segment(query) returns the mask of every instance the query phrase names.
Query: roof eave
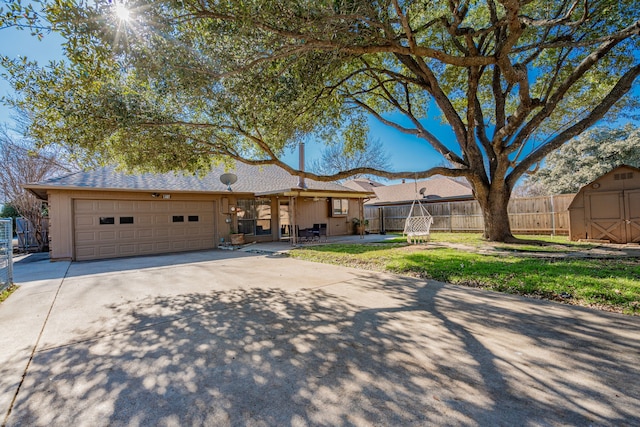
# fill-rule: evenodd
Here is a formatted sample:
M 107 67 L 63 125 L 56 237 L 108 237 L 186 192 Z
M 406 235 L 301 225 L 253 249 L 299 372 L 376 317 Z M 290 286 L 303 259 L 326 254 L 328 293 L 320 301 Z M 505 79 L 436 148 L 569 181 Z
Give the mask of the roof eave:
M 69 191 L 89 191 L 120 192 L 147 193 L 187 193 L 210 194 L 238 194 L 249 195 L 255 193 L 244 191 L 212 190 L 208 191 L 159 188 L 138 189 L 136 188 L 109 188 L 93 187 L 69 186 L 30 185 L 32 184 L 23 186 L 25 189 L 36 195 L 43 194 L 47 195 L 48 191 L 52 190 Z
M 34 195 L 37 199 L 45 201 L 49 200 L 48 199 L 48 192 L 43 188 L 38 188 L 30 186 L 24 186 L 23 184 L 22 188 L 26 190 L 30 193 Z
M 354 198 L 359 198 L 364 199 L 375 195 L 374 193 L 364 192 L 359 192 L 354 190 L 350 191 L 310 189 L 292 188 L 288 189 L 283 189 L 264 192 L 256 192 L 255 196 L 272 196 L 295 197 L 331 197 Z

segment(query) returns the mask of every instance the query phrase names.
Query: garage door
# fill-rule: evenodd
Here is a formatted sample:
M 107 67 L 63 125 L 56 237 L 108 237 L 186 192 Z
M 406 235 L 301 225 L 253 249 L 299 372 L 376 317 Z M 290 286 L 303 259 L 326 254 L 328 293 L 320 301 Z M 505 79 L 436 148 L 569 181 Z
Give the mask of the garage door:
M 149 201 L 113 200 L 74 200 L 74 240 L 76 260 L 86 260 L 152 254 L 213 248 L 215 244 L 214 215 L 214 202 L 158 200 Z

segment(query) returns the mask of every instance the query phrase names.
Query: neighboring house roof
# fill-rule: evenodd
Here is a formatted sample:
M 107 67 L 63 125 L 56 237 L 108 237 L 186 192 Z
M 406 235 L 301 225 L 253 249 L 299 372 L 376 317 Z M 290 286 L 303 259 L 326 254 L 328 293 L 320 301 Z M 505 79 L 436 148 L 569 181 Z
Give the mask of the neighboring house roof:
M 347 187 L 356 190 L 363 190 L 369 192 L 374 192 L 374 188 L 384 186 L 384 184 L 368 179 L 356 179 L 350 180 L 341 184 Z
M 47 199 L 47 189 L 86 190 L 137 191 L 168 192 L 184 192 L 227 193 L 227 186 L 220 181 L 220 176 L 224 173 L 234 173 L 237 177 L 237 182 L 231 185 L 232 191 L 236 193 L 249 193 L 261 195 L 297 192 L 320 192 L 347 193 L 351 197 L 366 197 L 371 194 L 365 191 L 359 191 L 331 182 L 320 182 L 309 179 L 305 179 L 306 188 L 302 189 L 298 187 L 299 179 L 276 165 L 252 166 L 237 162 L 234 169 L 227 169 L 223 166 L 216 166 L 207 174 L 197 176 L 178 173 L 155 174 L 151 173 L 133 174 L 118 171 L 112 167 L 105 167 L 87 171 L 80 171 L 40 182 L 28 184 L 24 187 L 43 199 Z
M 452 200 L 466 200 L 473 199 L 472 191 L 470 187 L 451 178 L 445 177 L 439 177 L 415 182 L 408 182 L 400 184 L 377 187 L 373 188 L 377 196 L 365 203 L 368 205 L 377 205 L 392 204 L 409 203 L 416 198 L 416 192 L 420 193 L 421 189 L 425 188 L 421 200 L 433 201 Z

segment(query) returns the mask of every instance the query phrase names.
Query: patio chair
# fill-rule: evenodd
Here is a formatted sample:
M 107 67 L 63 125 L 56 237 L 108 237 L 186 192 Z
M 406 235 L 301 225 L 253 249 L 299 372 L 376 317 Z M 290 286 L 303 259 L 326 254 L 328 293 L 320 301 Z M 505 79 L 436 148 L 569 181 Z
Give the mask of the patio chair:
M 311 242 L 313 240 L 314 234 L 312 229 L 301 229 L 297 226 L 296 225 L 296 230 L 298 238 L 301 243 L 307 242 Z
M 327 225 L 326 223 L 323 223 L 319 224 L 319 233 L 318 237 L 319 241 L 324 237 L 324 241 L 327 242 L 328 238 L 327 231 Z

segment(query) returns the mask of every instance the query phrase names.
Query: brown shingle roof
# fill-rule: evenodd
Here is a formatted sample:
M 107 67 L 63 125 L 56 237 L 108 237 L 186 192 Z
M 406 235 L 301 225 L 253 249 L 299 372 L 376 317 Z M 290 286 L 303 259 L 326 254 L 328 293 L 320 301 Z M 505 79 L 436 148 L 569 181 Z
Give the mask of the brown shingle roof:
M 372 188 L 376 192 L 376 197 L 367 202 L 368 205 L 389 204 L 404 203 L 413 201 L 416 197 L 416 188 L 418 192 L 423 188 L 425 189 L 422 199 L 432 201 L 458 199 L 469 199 L 473 198 L 471 189 L 467 186 L 453 179 L 446 177 L 438 177 L 416 182 L 408 182 L 399 184 Z
M 150 173 L 136 174 L 129 174 L 118 171 L 111 167 L 98 168 L 94 170 L 77 172 L 24 186 L 41 196 L 46 194 L 46 189 L 60 188 L 77 189 L 151 191 L 174 191 L 215 193 L 227 191 L 227 186 L 221 183 L 219 177 L 224 173 L 233 173 L 237 175 L 237 182 L 231 185 L 232 191 L 236 193 L 251 193 L 255 194 L 268 193 L 298 189 L 299 177 L 291 175 L 283 169 L 274 165 L 252 166 L 237 162 L 235 169 L 227 169 L 223 166 L 214 167 L 208 174 L 197 176 L 176 173 L 154 174 Z M 362 192 L 331 182 L 322 182 L 306 179 L 306 190 L 354 193 Z

